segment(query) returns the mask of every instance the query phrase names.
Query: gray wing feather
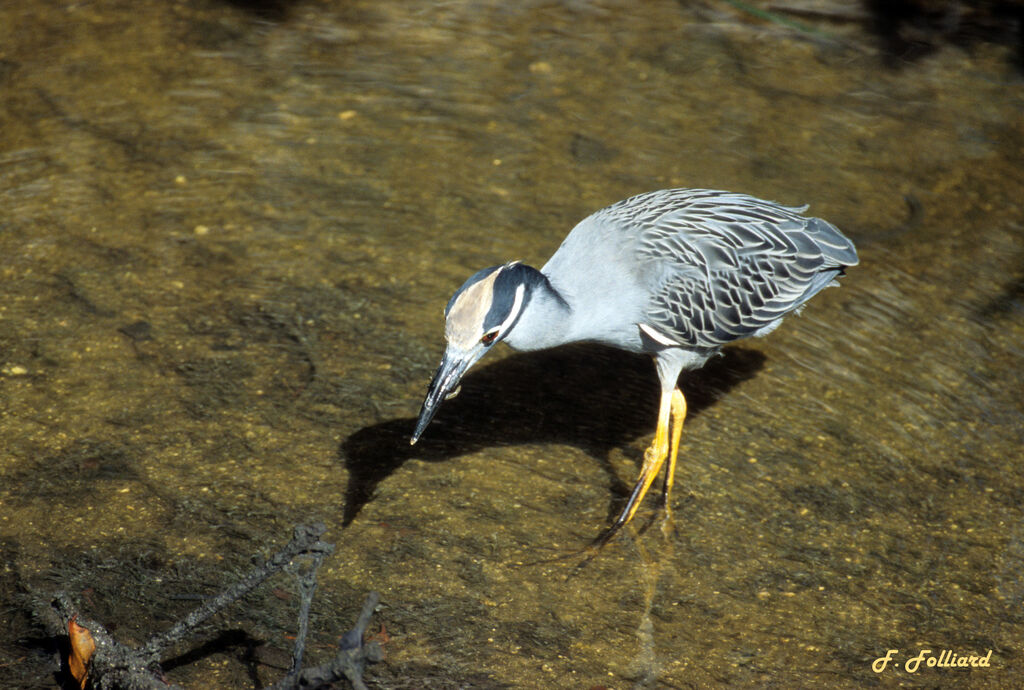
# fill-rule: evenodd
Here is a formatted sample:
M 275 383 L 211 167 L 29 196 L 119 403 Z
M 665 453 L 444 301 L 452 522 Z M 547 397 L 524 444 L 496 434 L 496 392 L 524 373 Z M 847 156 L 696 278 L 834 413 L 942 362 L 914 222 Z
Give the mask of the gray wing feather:
M 636 252 L 644 274 L 651 277 L 648 323 L 673 342 L 692 347 L 715 348 L 741 337 L 767 332 L 783 317 L 797 309 L 842 273 L 843 267 L 857 265 L 855 246 L 836 228 L 822 219 L 802 216 L 807 207 L 788 207 L 745 195 L 709 190 L 667 190 L 635 196 L 598 212 L 602 222 L 637 235 Z

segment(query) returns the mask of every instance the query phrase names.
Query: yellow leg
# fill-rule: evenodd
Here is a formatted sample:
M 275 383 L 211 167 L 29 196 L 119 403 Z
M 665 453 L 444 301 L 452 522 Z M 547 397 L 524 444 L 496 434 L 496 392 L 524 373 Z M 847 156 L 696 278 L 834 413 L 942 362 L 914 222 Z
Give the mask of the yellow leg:
M 663 391 L 660 402 L 658 423 L 653 443 L 645 452 L 643 465 L 638 479 L 623 511 L 601 541 L 605 541 L 632 519 L 646 494 L 665 461 L 666 457 L 670 455 L 669 432 L 671 419 L 676 416 L 675 412 L 678 405 L 675 399 L 676 395 L 682 400 L 682 394 L 677 389 L 673 391 Z M 679 440 L 679 434 L 673 431 L 671 447 L 671 465 L 674 466 Z M 685 401 L 682 408 L 685 415 Z
M 670 496 L 675 474 L 678 451 L 683 425 L 687 412 L 687 404 L 684 396 L 678 388 L 674 388 L 671 397 L 671 439 L 663 495 L 665 518 L 662 527 L 664 533 L 669 533 L 673 527 Z

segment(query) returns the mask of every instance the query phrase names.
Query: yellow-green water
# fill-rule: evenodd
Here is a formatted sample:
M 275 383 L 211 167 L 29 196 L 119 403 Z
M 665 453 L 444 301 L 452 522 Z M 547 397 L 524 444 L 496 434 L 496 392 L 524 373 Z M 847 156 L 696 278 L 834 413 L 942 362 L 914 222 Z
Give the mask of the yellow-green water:
M 387 659 L 367 673 L 380 687 L 937 687 L 1010 687 L 1024 673 L 1024 289 L 1024 84 L 1008 50 L 989 44 L 942 48 L 911 61 L 886 60 L 859 22 L 819 20 L 813 35 L 759 20 L 727 3 L 299 2 L 251 6 L 209 2 L 10 3 L 0 8 L 0 598 L 0 677 L 5 687 L 52 687 L 55 664 L 30 616 L 33 597 L 65 588 L 124 642 L 141 641 L 195 605 L 182 595 L 212 594 L 288 538 L 293 523 L 323 520 L 338 551 L 325 565 L 314 605 L 312 661 L 327 657 L 371 588 L 382 593 Z M 620 508 L 654 428 L 657 390 L 650 362 L 587 346 L 530 355 L 493 354 L 475 369 L 415 447 L 407 445 L 415 414 L 442 348 L 442 306 L 461 281 L 476 269 L 518 257 L 539 266 L 583 215 L 631 194 L 671 186 L 724 188 L 800 205 L 840 226 L 857 243 L 862 264 L 767 339 L 744 342 L 682 382 L 691 402 L 674 499 L 677 533 L 663 538 L 652 499 L 629 531 L 578 572 L 575 557 Z M 288 652 L 298 613 L 291 580 L 282 577 L 211 623 L 167 670 L 171 681 L 191 687 L 252 687 L 278 679 L 284 670 L 252 661 L 251 648 Z M 925 649 L 992 655 L 990 668 L 872 671 L 872 662 L 893 648 L 901 662 Z

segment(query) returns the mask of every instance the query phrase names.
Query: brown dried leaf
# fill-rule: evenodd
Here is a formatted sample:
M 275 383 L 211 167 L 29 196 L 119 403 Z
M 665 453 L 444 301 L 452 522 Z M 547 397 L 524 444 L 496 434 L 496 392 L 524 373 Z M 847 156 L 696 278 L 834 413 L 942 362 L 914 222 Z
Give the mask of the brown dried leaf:
M 95 642 L 89 630 L 77 623 L 77 613 L 68 623 L 68 630 L 70 641 L 70 653 L 68 659 L 69 670 L 74 679 L 79 683 L 79 687 L 84 690 L 88 677 L 88 665 L 96 647 Z

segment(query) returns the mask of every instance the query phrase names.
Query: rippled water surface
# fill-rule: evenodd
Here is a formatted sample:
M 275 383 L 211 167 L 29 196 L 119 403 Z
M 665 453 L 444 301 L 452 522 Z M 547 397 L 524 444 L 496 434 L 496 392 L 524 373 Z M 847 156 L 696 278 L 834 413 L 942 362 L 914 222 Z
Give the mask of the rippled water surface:
M 337 549 L 320 574 L 309 655 L 325 659 L 371 589 L 381 592 L 387 659 L 367 672 L 373 687 L 937 687 L 1010 687 L 1024 675 L 1024 214 L 1024 83 L 1009 50 L 985 41 L 895 58 L 882 52 L 858 10 L 778 15 L 799 25 L 773 23 L 728 3 L 530 2 L 405 3 L 50 2 L 0 6 L 0 606 L 0 676 L 5 687 L 52 687 L 58 666 L 33 611 L 61 588 L 125 642 L 144 641 L 288 539 L 292 525 L 321 519 Z M 858 245 L 862 264 L 768 338 L 741 343 L 682 382 L 691 404 L 674 495 L 676 533 L 664 538 L 653 498 L 630 528 L 578 571 L 579 554 L 621 507 L 655 427 L 657 384 L 650 361 L 587 345 L 534 354 L 493 353 L 476 368 L 416 446 L 408 446 L 413 420 L 442 348 L 442 308 L 452 291 L 474 270 L 517 257 L 539 266 L 585 214 L 634 193 L 673 186 L 724 188 L 800 205 L 840 226 Z M 296 627 L 295 584 L 283 576 L 213 621 L 167 668 L 169 680 L 191 687 L 261 687 L 281 677 Z M 906 670 L 903 661 L 925 649 L 992 655 L 990 668 Z M 899 662 L 876 674 L 871 663 L 892 648 Z

